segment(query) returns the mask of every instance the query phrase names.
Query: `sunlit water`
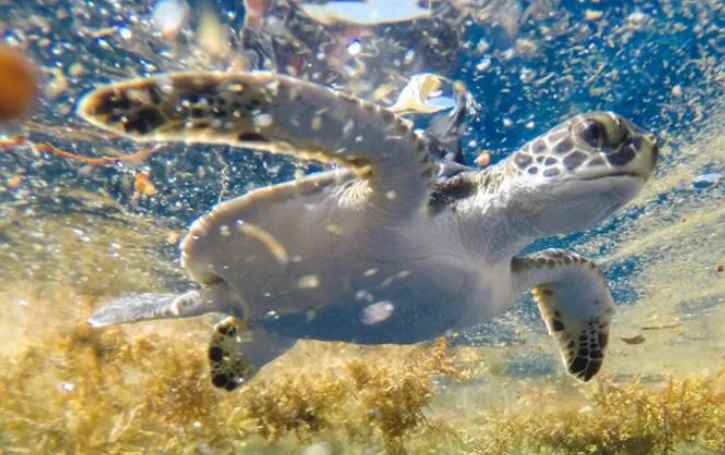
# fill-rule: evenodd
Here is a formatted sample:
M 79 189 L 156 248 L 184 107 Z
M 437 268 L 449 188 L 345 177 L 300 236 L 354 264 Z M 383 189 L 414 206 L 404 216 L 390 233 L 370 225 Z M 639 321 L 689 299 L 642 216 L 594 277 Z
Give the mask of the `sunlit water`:
M 162 2 L 0 1 L 0 43 L 20 49 L 37 64 L 43 91 L 32 118 L 0 127 L 0 142 L 22 135 L 28 139 L 0 149 L 0 452 L 5 453 L 392 453 L 725 453 L 725 304 L 725 7 L 721 1 L 599 2 L 559 1 L 465 1 L 412 5 L 386 24 L 320 24 L 286 2 L 254 1 L 246 18 L 243 2 Z M 106 297 L 141 291 L 177 291 L 190 286 L 175 255 L 186 225 L 221 200 L 320 168 L 222 146 L 140 146 L 95 130 L 74 114 L 78 98 L 101 83 L 167 71 L 210 68 L 219 70 L 270 69 L 303 77 L 391 106 L 408 79 L 425 71 L 464 82 L 480 105 L 461 141 L 469 164 L 483 151 L 499 162 L 524 143 L 574 113 L 602 109 L 615 111 L 659 135 L 663 146 L 657 174 L 630 205 L 590 232 L 538 242 L 531 250 L 554 246 L 572 249 L 603 265 L 618 305 L 606 362 L 594 385 L 581 385 L 564 373 L 555 347 L 528 296 L 506 315 L 451 340 L 446 358 L 439 347 L 370 347 L 304 341 L 263 370 L 247 389 L 228 394 L 212 389 L 206 367 L 206 343 L 214 318 L 148 323 L 93 332 L 84 320 Z M 136 158 L 85 163 L 68 154 L 89 158 L 130 156 Z M 373 379 L 361 381 L 360 368 Z M 425 126 L 429 116 L 414 117 Z M 426 18 L 427 5 L 437 13 Z

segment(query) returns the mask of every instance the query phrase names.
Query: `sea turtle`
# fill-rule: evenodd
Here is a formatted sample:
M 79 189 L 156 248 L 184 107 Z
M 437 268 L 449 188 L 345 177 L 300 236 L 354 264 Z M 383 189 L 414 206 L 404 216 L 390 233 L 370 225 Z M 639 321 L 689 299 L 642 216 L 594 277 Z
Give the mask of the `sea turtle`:
M 253 375 L 259 367 L 282 353 L 300 338 L 347 341 L 366 344 L 419 342 L 477 324 L 508 309 L 519 293 L 531 289 L 550 333 L 557 340 L 568 372 L 587 381 L 601 368 L 614 306 L 606 281 L 594 263 L 572 252 L 550 249 L 527 256 L 517 256 L 523 248 L 538 238 L 588 229 L 610 215 L 637 194 L 654 169 L 658 153 L 655 137 L 610 111 L 576 115 L 526 145 L 499 164 L 483 169 L 465 168 L 441 177 L 437 173 L 446 166 L 435 159 L 437 142 L 414 130 L 411 123 L 381 106 L 305 81 L 265 72 L 234 73 L 184 72 L 118 82 L 92 91 L 79 105 L 79 115 L 98 127 L 138 141 L 178 141 L 228 144 L 340 165 L 330 170 L 260 189 L 221 203 L 195 221 L 180 246 L 182 265 L 200 287 L 180 295 L 154 294 L 130 295 L 112 301 L 89 318 L 90 325 L 99 326 L 152 319 L 189 317 L 217 311 L 231 316 L 217 325 L 208 351 L 214 386 L 231 390 Z

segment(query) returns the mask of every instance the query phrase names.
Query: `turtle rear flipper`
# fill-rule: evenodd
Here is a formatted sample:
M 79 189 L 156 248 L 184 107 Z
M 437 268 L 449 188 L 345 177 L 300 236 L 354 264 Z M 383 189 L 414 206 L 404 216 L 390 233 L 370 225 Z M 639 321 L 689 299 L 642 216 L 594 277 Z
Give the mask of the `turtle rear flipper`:
M 212 384 L 216 387 L 231 391 L 247 381 L 264 365 L 287 351 L 295 343 L 294 339 L 280 336 L 259 327 L 250 327 L 246 321 L 239 321 L 232 317 L 228 317 L 215 325 L 208 349 Z
M 149 320 L 193 317 L 212 312 L 224 312 L 236 308 L 228 300 L 230 294 L 226 286 L 222 282 L 214 285 L 197 290 L 193 290 L 180 295 L 176 294 L 150 293 L 133 294 L 116 298 L 97 311 L 87 320 L 92 327 L 102 327 L 111 325 Z
M 229 144 L 289 155 L 302 159 L 344 165 L 369 182 L 371 193 L 368 200 L 383 213 L 389 213 L 398 218 L 423 207 L 428 199 L 434 170 L 429 143 L 414 132 L 411 124 L 381 106 L 301 80 L 265 72 L 235 73 L 189 72 L 157 76 L 116 83 L 96 90 L 83 99 L 79 107 L 79 114 L 93 125 L 139 141 L 179 141 Z
M 608 340 L 610 323 L 614 312 L 614 304 L 608 287 L 601 273 L 595 264 L 574 253 L 561 250 L 549 249 L 527 257 L 516 257 L 513 261 L 513 273 L 517 290 L 533 288 L 533 295 L 549 332 L 558 342 L 563 361 L 569 373 L 585 381 L 591 379 L 601 368 Z

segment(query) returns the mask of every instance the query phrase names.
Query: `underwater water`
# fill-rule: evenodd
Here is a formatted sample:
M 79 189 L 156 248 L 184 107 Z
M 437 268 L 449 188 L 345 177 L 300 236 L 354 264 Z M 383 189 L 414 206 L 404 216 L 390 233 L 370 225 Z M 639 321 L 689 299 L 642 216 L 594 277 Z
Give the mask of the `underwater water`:
M 678 1 L 481 0 L 336 2 L 287 0 L 208 1 L 0 0 L 0 46 L 21 52 L 35 68 L 39 91 L 31 112 L 0 124 L 0 454 L 128 454 L 132 453 L 269 454 L 725 454 L 725 2 L 720 0 Z M 461 82 L 473 99 L 457 144 L 468 166 L 487 166 L 503 161 L 519 147 L 574 114 L 611 109 L 658 136 L 660 155 L 655 173 L 635 200 L 590 231 L 538 240 L 526 252 L 552 247 L 569 249 L 597 262 L 604 272 L 617 306 L 603 368 L 590 383 L 568 376 L 532 298 L 523 294 L 512 310 L 473 329 L 415 345 L 370 345 L 302 340 L 232 393 L 212 387 L 207 357 L 208 340 L 218 315 L 99 328 L 89 327 L 87 317 L 112 297 L 142 292 L 177 293 L 193 287 L 178 258 L 179 243 L 191 223 L 218 203 L 258 188 L 318 172 L 322 166 L 224 145 L 138 142 L 94 128 L 76 113 L 79 100 L 98 86 L 126 79 L 178 71 L 241 71 L 260 69 L 292 75 L 392 107 L 412 77 L 431 72 L 443 82 L 438 113 L 406 113 L 407 117 L 432 134 L 436 120 L 445 119 Z M 0 60 L 0 85 L 9 79 Z

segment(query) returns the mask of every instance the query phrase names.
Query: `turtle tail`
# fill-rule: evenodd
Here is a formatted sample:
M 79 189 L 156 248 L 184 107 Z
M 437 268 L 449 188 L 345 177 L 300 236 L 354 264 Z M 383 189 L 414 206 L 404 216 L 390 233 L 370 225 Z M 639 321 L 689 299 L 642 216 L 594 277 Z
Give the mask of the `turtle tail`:
M 97 311 L 87 320 L 92 327 L 102 327 L 111 325 L 149 320 L 191 317 L 218 310 L 211 300 L 205 299 L 199 291 L 194 290 L 181 295 L 156 293 L 147 293 L 127 295 L 114 299 Z

